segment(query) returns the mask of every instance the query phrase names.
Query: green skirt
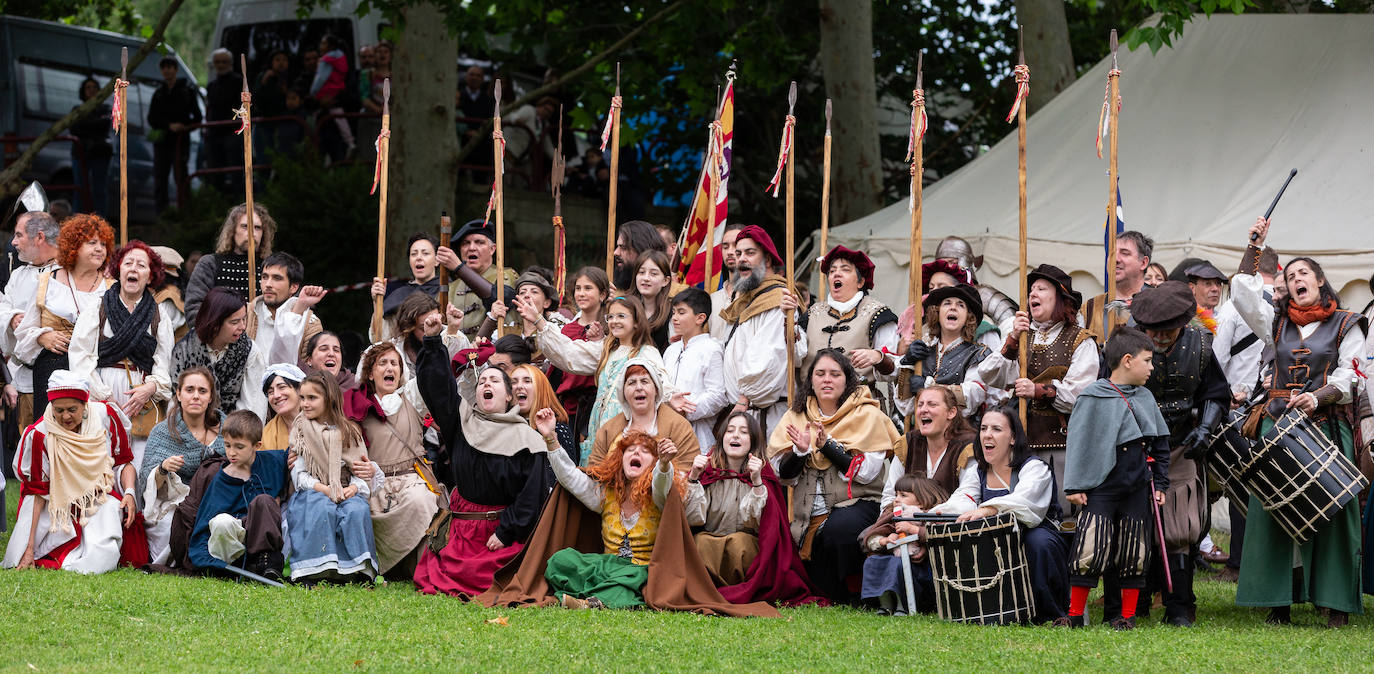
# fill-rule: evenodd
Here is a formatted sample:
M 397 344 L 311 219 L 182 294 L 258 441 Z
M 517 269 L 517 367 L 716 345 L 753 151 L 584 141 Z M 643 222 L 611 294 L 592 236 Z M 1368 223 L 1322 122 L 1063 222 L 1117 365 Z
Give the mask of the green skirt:
M 1250 495 L 1240 575 L 1236 598 L 1236 605 L 1258 607 L 1288 606 L 1293 603 L 1311 602 L 1317 606 L 1352 613 L 1362 613 L 1360 580 L 1361 560 L 1361 525 L 1358 500 L 1353 500 L 1305 544 L 1297 545 L 1265 510 L 1256 497 Z M 1337 437 L 1332 438 L 1349 459 L 1352 455 L 1353 439 L 1350 426 L 1344 422 L 1336 422 Z M 1261 435 L 1273 426 L 1273 421 L 1266 417 L 1261 423 Z M 1331 426 L 1323 423 L 1322 431 L 1329 434 Z M 1301 567 L 1295 569 L 1296 560 L 1300 560 Z
M 648 579 L 648 566 L 634 564 L 631 560 L 608 554 L 596 553 L 583 553 L 571 548 L 565 548 L 550 556 L 546 565 L 545 578 L 560 600 L 565 593 L 581 599 L 596 597 L 609 608 L 631 608 L 645 605 L 641 592 Z

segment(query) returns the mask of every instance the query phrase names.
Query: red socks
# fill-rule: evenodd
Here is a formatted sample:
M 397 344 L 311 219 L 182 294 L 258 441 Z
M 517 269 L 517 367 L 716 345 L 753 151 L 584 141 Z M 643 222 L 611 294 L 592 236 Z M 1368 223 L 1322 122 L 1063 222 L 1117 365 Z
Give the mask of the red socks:
M 1122 604 L 1121 613 L 1123 618 L 1128 619 L 1135 617 L 1140 589 L 1133 589 L 1121 588 L 1121 598 Z
M 1092 588 L 1084 586 L 1075 586 L 1071 586 L 1071 599 L 1068 614 L 1071 617 L 1080 617 L 1084 615 L 1088 598 Z

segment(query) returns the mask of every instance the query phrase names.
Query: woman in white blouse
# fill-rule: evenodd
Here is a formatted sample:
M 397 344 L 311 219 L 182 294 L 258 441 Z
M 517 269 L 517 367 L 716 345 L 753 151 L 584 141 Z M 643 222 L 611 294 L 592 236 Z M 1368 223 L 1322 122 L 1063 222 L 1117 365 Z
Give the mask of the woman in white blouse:
M 1014 407 L 1002 406 L 988 411 L 982 419 L 975 459 L 961 472 L 959 485 L 948 500 L 931 511 L 959 515 L 960 522 L 1006 514 L 1013 515 L 1022 529 L 1022 538 L 1030 569 L 1035 622 L 1067 621 L 1068 583 L 1068 541 L 1058 530 L 1060 510 L 1055 498 L 1057 489 L 1053 474 L 1042 459 L 1031 455 L 1026 435 Z

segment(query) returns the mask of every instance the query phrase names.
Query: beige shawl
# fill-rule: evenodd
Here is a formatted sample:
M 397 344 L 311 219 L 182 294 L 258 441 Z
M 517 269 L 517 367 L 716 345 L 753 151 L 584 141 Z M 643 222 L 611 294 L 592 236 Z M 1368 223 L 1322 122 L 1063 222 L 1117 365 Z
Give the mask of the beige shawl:
M 313 477 L 330 488 L 329 496 L 336 501 L 341 500 L 343 486 L 352 476 L 349 466 L 364 459 L 364 447 L 360 444 L 348 447 L 343 446 L 345 436 L 337 426 L 326 425 L 307 418 L 304 414 L 298 414 L 292 428 L 290 445 L 305 463 L 305 469 Z
M 104 403 L 87 404 L 80 427 L 76 432 L 68 431 L 57 422 L 50 403 L 44 413 L 45 447 L 49 463 L 49 491 L 47 507 L 51 523 L 50 531 L 72 532 L 73 508 L 77 511 L 78 523 L 84 526 L 90 516 L 105 503 L 114 484 L 113 459 L 107 431 L 108 415 Z
M 871 395 L 866 386 L 858 386 L 832 416 L 826 417 L 821 413 L 814 395 L 807 400 L 805 416 L 789 409 L 777 424 L 768 442 L 768 454 L 770 458 L 792 449 L 792 443 L 786 431 L 789 424 L 804 430 L 814 443 L 814 431 L 809 427 L 812 422 L 820 422 L 827 434 L 850 452 L 891 452 L 905 462 L 906 441 L 893 424 L 882 412 L 878 403 Z M 808 454 L 808 464 L 820 471 L 831 467 L 831 461 L 817 450 Z
M 477 451 L 489 454 L 510 457 L 523 450 L 534 453 L 547 451 L 547 445 L 544 439 L 519 412 L 518 406 L 514 405 L 502 413 L 485 413 L 464 398 L 459 404 L 463 438 Z

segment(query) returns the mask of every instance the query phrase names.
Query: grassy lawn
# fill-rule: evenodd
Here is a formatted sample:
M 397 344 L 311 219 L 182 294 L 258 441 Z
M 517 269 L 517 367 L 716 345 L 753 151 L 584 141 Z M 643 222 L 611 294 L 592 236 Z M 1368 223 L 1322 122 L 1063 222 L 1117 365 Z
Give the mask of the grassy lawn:
M 1133 633 L 1116 633 L 1102 627 L 1071 631 L 1024 627 L 985 628 L 944 623 L 934 617 L 885 618 L 845 608 L 783 610 L 782 620 L 716 618 L 640 611 L 490 610 L 449 598 L 418 595 L 407 582 L 375 588 L 278 589 L 214 580 L 150 576 L 128 569 L 97 577 L 50 571 L 0 571 L 0 671 L 123 671 L 227 669 L 333 671 L 410 669 L 620 671 L 636 669 L 883 670 L 963 665 L 1014 670 L 1189 670 L 1254 671 L 1367 670 L 1374 618 L 1356 615 L 1350 628 L 1332 632 L 1321 626 L 1309 606 L 1294 609 L 1294 627 L 1265 627 L 1260 613 L 1233 606 L 1234 585 L 1198 580 L 1200 626 L 1189 631 L 1163 627 L 1148 619 Z M 6 517 L 12 523 L 18 494 L 11 483 Z

